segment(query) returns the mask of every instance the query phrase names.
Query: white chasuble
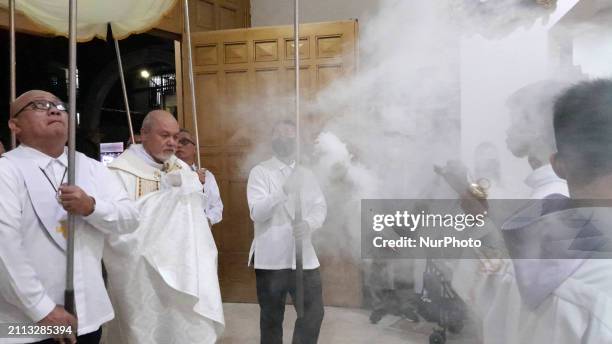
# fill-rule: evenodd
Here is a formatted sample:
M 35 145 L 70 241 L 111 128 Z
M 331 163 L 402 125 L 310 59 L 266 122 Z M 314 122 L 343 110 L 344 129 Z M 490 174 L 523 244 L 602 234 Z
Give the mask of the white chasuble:
M 217 249 L 205 213 L 201 211 L 205 200 L 197 174 L 190 170 L 188 166 L 174 156 L 162 165 L 143 159 L 141 145 L 134 145 L 108 167 L 118 174 L 131 197 L 136 200 L 140 211 L 140 225 L 134 233 L 111 238 L 105 250 L 104 259 L 108 272 L 109 290 L 117 318 L 105 329 L 105 343 L 215 343 L 223 331 L 224 321 L 217 271 Z

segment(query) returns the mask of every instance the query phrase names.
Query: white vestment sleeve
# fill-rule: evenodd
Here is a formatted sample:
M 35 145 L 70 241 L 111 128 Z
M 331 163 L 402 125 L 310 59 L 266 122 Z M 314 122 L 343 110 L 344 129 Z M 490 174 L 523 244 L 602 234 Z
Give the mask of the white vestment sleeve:
M 130 200 L 119 178 L 105 167 L 101 165 L 93 167 L 92 172 L 96 175 L 95 178 L 102 187 L 99 187 L 95 196 L 96 205 L 93 213 L 83 219 L 102 232 L 110 234 L 120 234 L 132 232 L 138 227 L 139 221 L 139 213 L 135 206 L 134 202 Z
M 213 174 L 206 170 L 206 176 L 204 188 L 204 192 L 208 199 L 207 205 L 206 214 L 212 225 L 219 223 L 222 219 L 223 205 L 218 185 L 215 178 Z
M 591 318 L 591 323 L 582 339 L 581 343 L 588 344 L 612 343 L 612 329 L 609 325 L 610 321 L 609 320 L 607 325 L 605 319 Z
M 51 312 L 55 305 L 45 290 L 29 260 L 26 251 L 23 247 L 23 237 L 20 230 L 22 211 L 21 198 L 18 188 L 22 187 L 21 193 L 25 192 L 25 184 L 18 176 L 18 172 L 7 165 L 7 159 L 3 158 L 0 164 L 0 213 L 0 292 L 3 298 L 20 309 L 35 322 L 39 321 Z
M 282 190 L 276 193 L 270 193 L 270 187 L 267 180 L 265 171 L 261 166 L 256 166 L 251 170 L 247 184 L 247 199 L 249 207 L 251 219 L 255 222 L 264 222 L 268 220 L 273 216 L 275 208 L 279 203 L 287 200 L 287 196 L 282 191 Z

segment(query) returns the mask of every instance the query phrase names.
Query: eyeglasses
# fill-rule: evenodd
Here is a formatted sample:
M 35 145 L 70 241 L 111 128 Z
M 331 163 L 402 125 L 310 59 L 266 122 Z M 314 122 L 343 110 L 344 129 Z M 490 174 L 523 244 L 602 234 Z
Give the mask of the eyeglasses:
M 192 141 L 186 138 L 183 138 L 179 140 L 178 141 L 179 144 L 184 146 L 190 144 L 191 144 L 195 145 L 196 144 Z
M 56 108 L 57 110 L 62 111 L 66 111 L 67 109 L 64 103 L 60 102 L 56 103 L 46 100 L 34 100 L 36 101 L 32 101 L 27 104 L 16 113 L 12 118 L 16 118 L 18 115 L 29 107 L 32 107 L 32 109 L 40 111 L 48 111 L 51 107 L 52 106 Z

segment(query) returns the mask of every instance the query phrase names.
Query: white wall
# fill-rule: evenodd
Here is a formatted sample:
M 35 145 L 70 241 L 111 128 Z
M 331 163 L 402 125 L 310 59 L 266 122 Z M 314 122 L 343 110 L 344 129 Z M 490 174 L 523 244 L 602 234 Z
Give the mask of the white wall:
M 379 4 L 378 0 L 302 0 L 300 3 L 300 23 L 316 22 L 335 21 L 350 19 L 357 19 L 362 23 L 377 10 Z M 264 26 L 289 25 L 293 23 L 294 0 L 251 0 L 251 23 L 253 27 Z
M 587 31 L 573 40 L 573 59 L 574 65 L 580 66 L 582 72 L 593 78 L 599 77 L 608 78 L 612 77 L 612 42 L 609 37 L 612 37 L 612 27 L 598 27 Z

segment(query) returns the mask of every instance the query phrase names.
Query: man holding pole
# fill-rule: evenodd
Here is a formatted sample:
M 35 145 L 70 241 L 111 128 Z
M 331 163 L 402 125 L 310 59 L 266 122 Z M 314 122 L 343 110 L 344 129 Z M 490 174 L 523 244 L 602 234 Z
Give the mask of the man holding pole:
M 222 221 L 223 205 L 218 185 L 214 176 L 207 168 L 198 168 L 196 164 L 196 144 L 193 135 L 186 129 L 181 128 L 178 136 L 177 145 L 176 156 L 187 164 L 193 171 L 197 173 L 200 181 L 203 185 L 203 189 L 206 200 L 205 212 L 209 222 L 210 226 L 212 226 Z
M 318 338 L 324 313 L 319 263 L 311 241 L 311 233 L 322 226 L 326 216 L 327 206 L 320 188 L 312 172 L 296 165 L 296 127 L 293 121 L 286 120 L 276 123 L 272 133 L 272 146 L 274 157 L 255 166 L 251 171 L 248 179 L 247 196 L 251 219 L 254 221 L 255 233 L 249 256 L 249 265 L 253 262 L 256 274 L 258 300 L 260 307 L 260 321 L 261 343 L 269 344 L 282 343 L 282 324 L 284 316 L 286 295 L 290 293 L 294 302 L 296 298 L 296 270 L 295 240 L 302 240 L 303 254 L 304 314 L 296 320 L 292 343 L 316 343 Z M 300 212 L 296 205 L 301 205 L 302 221 L 296 221 Z
M 11 104 L 9 126 L 22 145 L 0 158 L 0 202 L 0 323 L 35 324 L 60 328 L 57 339 L 68 333 L 78 333 L 78 343 L 98 343 L 100 336 L 100 326 L 115 316 L 104 286 L 101 269 L 101 261 L 105 234 L 126 233 L 135 229 L 138 223 L 138 212 L 123 190 L 118 180 L 101 163 L 76 153 L 76 185 L 65 185 L 67 173 L 67 154 L 65 146 L 68 135 L 68 117 L 65 106 L 57 97 L 47 92 L 35 90 L 24 93 Z M 66 311 L 64 297 L 67 249 L 67 214 L 75 216 L 76 227 L 74 281 L 76 317 Z M 30 343 L 53 336 L 48 335 L 36 338 L 0 338 L 0 343 Z M 53 343 L 52 338 L 42 343 Z

